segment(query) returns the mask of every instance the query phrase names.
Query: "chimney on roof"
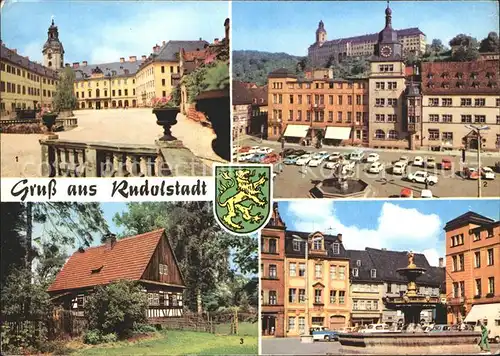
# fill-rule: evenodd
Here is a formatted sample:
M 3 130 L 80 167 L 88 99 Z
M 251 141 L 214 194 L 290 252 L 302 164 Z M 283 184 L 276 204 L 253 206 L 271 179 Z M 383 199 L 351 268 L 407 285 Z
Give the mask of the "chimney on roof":
M 112 250 L 116 243 L 117 239 L 116 240 L 116 235 L 111 233 L 109 233 L 104 236 L 105 240 L 106 248 L 106 250 Z
M 202 38 L 200 36 L 199 41 L 202 41 Z
M 165 46 L 166 45 L 166 41 L 162 41 L 162 46 Z
M 125 58 L 123 57 L 120 58 L 120 63 L 124 63 L 125 62 Z
M 74 70 L 75 69 L 79 68 L 79 62 L 73 62 L 72 66 Z
M 82 66 L 87 66 L 88 62 L 87 61 L 83 61 L 82 64 Z
M 444 260 L 441 256 L 439 259 L 439 267 L 443 268 L 444 266 Z
M 131 62 L 135 62 L 137 58 L 136 56 L 129 56 L 129 61 Z
M 158 53 L 160 49 L 160 47 L 157 43 L 153 48 L 153 53 Z
M 147 58 L 147 56 L 146 55 L 142 55 L 141 58 L 142 60 L 146 60 Z
M 214 40 L 214 44 L 218 44 L 219 42 L 219 38 L 215 38 Z
M 342 241 L 342 234 L 340 233 L 336 235 L 338 236 L 337 237 L 340 241 L 341 243 Z
M 17 54 L 17 49 L 12 49 L 13 52 Z

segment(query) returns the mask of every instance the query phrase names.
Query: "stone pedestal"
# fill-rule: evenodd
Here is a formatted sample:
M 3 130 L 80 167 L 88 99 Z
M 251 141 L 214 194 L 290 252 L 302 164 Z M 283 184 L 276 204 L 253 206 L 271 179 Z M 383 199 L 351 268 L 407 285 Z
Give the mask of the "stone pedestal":
M 170 174 L 174 176 L 204 176 L 212 174 L 211 170 L 197 157 L 187 148 L 183 144 L 181 140 L 168 141 L 156 140 L 155 143 L 159 150 L 161 155 L 168 166 L 170 171 Z

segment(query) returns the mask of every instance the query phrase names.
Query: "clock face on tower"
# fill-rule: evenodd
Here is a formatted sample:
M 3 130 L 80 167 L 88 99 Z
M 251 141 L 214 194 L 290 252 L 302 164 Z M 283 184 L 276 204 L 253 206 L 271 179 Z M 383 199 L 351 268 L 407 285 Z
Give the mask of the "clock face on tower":
M 381 56 L 385 57 L 389 57 L 392 53 L 392 51 L 391 47 L 387 46 L 384 46 L 382 47 L 380 52 Z

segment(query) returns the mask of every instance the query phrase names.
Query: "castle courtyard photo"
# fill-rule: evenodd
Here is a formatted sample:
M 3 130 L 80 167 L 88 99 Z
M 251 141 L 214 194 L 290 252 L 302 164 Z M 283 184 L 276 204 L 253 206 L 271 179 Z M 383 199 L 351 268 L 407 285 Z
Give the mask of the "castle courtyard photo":
M 229 141 L 229 58 L 230 24 L 228 3 L 183 3 L 133 4 L 104 3 L 80 4 L 60 3 L 49 6 L 37 3 L 16 3 L 7 1 L 2 7 L 1 80 L 0 124 L 2 147 L 2 177 L 101 177 L 210 175 L 213 162 L 226 162 L 230 160 Z M 30 24 L 20 33 L 16 32 L 19 17 L 31 14 Z M 86 45 L 82 45 L 78 23 L 88 23 Z M 92 27 L 91 23 L 104 21 L 106 31 Z M 78 13 L 79 21 L 73 21 L 74 13 Z M 134 19 L 126 14 L 134 13 Z

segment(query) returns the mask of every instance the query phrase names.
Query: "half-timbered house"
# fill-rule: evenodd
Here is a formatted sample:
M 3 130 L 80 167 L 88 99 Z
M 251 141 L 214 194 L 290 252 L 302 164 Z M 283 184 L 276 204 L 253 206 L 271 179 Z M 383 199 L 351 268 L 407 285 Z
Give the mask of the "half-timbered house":
M 86 297 L 98 286 L 106 285 L 119 280 L 128 280 L 138 282 L 148 296 L 149 306 L 147 313 L 148 318 L 156 318 L 179 317 L 183 316 L 183 293 L 185 286 L 177 261 L 164 229 L 150 232 L 117 240 L 115 235 L 109 235 L 103 245 L 78 250 L 67 261 L 48 290 L 54 302 L 77 315 L 82 315 Z

